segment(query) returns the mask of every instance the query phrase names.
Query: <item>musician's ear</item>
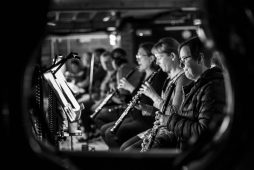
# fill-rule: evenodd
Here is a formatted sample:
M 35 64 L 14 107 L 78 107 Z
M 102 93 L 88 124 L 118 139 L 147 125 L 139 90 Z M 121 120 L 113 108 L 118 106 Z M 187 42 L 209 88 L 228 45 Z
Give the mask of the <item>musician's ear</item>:
M 198 64 L 206 65 L 205 64 L 204 53 L 200 52 L 199 55 L 198 60 Z
M 155 56 L 154 55 L 150 55 L 150 58 L 151 62 L 155 62 L 156 60 L 155 61 Z
M 176 58 L 176 54 L 173 52 L 170 53 L 170 55 L 173 62 Z

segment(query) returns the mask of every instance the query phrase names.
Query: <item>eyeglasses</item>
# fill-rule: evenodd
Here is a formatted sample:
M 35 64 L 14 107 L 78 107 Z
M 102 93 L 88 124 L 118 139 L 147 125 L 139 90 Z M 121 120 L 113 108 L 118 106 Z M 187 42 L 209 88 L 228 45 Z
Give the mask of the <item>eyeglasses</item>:
M 191 58 L 191 56 L 185 56 L 187 57 L 183 57 L 180 61 L 180 67 L 183 68 L 185 67 L 185 62 L 187 58 Z

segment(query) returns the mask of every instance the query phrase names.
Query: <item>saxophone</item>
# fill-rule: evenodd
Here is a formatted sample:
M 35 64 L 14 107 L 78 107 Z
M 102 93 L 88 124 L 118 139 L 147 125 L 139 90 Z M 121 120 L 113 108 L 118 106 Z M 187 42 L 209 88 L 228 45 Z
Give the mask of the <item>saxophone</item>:
M 117 90 L 112 90 L 104 99 L 95 110 L 93 114 L 89 116 L 91 117 L 90 118 L 94 119 L 103 108 L 113 96 L 117 93 L 118 93 L 118 90 L 120 89 L 115 89 Z M 129 72 L 128 73 L 125 77 L 127 79 L 135 72 L 136 68 L 133 69 Z
M 142 94 L 142 93 L 139 89 L 137 93 L 135 96 L 134 96 L 127 106 L 127 107 L 115 123 L 113 127 L 109 130 L 113 133 L 116 133 L 116 131 L 121 124 L 124 119 L 128 114 L 130 111 L 135 105 L 138 101 L 140 97 Z M 158 69 L 158 70 L 154 72 L 149 76 L 145 82 L 151 83 L 156 74 L 162 69 Z
M 159 124 L 158 125 L 154 125 L 151 130 L 152 131 L 147 131 L 145 135 L 144 136 L 143 141 L 141 145 L 142 148 L 141 148 L 140 152 L 145 152 L 149 150 L 152 146 L 154 142 L 154 141 L 159 129 L 164 126 Z M 175 84 L 173 83 L 171 83 L 170 87 L 171 87 L 169 92 L 168 93 L 168 97 L 165 102 L 161 109 L 161 111 L 156 111 L 156 114 L 165 114 L 166 108 L 168 104 L 170 98 L 172 94 L 175 87 Z M 171 105 L 171 107 L 170 108 L 172 113 L 174 112 L 176 113 L 177 108 L 176 110 L 175 106 Z M 178 76 L 179 77 L 181 74 L 178 75 Z
M 149 150 L 150 150 L 151 147 L 153 143 L 156 136 L 158 129 L 162 126 L 160 125 L 154 125 L 151 130 L 152 131 L 147 131 L 145 135 L 144 136 L 143 141 L 141 145 L 141 147 L 142 147 L 140 152 L 145 152 Z

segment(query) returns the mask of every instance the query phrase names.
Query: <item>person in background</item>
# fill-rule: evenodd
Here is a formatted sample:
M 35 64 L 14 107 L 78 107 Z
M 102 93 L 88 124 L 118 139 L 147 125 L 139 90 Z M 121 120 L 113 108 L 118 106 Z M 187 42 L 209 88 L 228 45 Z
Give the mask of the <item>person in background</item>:
M 84 79 L 78 82 L 77 85 L 79 88 L 83 88 L 85 92 L 88 92 L 89 87 L 90 73 L 90 69 L 91 59 L 92 55 L 91 52 L 84 52 L 81 56 L 80 62 L 81 64 L 81 68 L 84 72 L 85 77 L 84 78 Z
M 124 110 L 129 99 L 131 95 L 129 91 L 124 90 L 121 88 L 117 87 L 119 84 L 119 79 L 125 77 L 129 74 L 128 79 L 130 82 L 131 86 L 135 88 L 138 84 L 140 80 L 141 76 L 141 74 L 134 66 L 130 65 L 127 59 L 127 54 L 124 49 L 120 48 L 115 48 L 110 54 L 111 59 L 112 57 L 112 65 L 114 69 L 116 71 L 112 79 L 115 80 L 110 83 L 111 88 L 110 86 L 111 91 L 117 91 L 114 95 L 109 101 L 97 115 L 94 120 L 95 123 L 98 129 L 101 129 L 102 126 L 113 121 L 116 121 Z M 94 106 L 93 111 L 95 111 L 96 107 L 95 108 Z
M 110 70 L 105 78 L 103 83 L 101 85 L 101 96 L 100 100 L 96 101 L 96 103 L 92 106 L 91 111 L 94 112 L 110 93 L 112 90 L 116 89 L 116 74 L 117 72 L 115 68 L 113 67 L 112 62 L 112 56 L 111 52 L 107 51 L 108 52 L 104 52 L 101 57 L 101 61 L 103 68 L 106 68 Z M 108 110 L 112 108 L 113 107 L 118 106 L 121 102 L 118 98 L 117 100 L 117 96 L 115 95 L 103 106 L 102 110 L 98 113 L 94 119 L 95 124 L 98 129 L 100 129 L 101 126 L 107 122 L 110 122 L 116 119 L 115 116 L 115 114 L 111 113 L 113 112 Z
M 106 94 L 110 89 L 111 85 L 115 79 L 116 70 L 115 69 L 112 64 L 112 60 L 111 53 L 108 51 L 106 51 L 102 53 L 100 57 L 100 62 L 102 66 L 102 68 L 106 71 L 106 75 L 100 85 L 100 100 L 104 98 Z
M 99 99 L 100 97 L 100 87 L 101 83 L 106 75 L 106 71 L 103 68 L 100 61 L 100 57 L 102 53 L 106 51 L 104 48 L 96 48 L 92 53 L 92 55 L 90 59 L 89 60 L 89 56 L 87 57 L 87 61 L 83 62 L 86 59 L 82 59 L 82 64 L 83 63 L 89 67 L 89 73 L 86 74 L 89 74 L 88 91 L 77 101 L 80 103 L 84 103 L 85 107 L 87 104 L 89 107 L 89 109 L 94 102 L 94 101 Z M 93 74 L 92 77 L 90 77 L 91 69 L 94 69 L 92 70 Z M 87 62 L 90 60 L 90 64 Z M 92 79 L 92 83 L 91 85 L 91 81 Z M 93 61 L 92 59 L 93 57 Z
M 95 101 L 100 99 L 101 91 L 101 85 L 107 73 L 103 68 L 100 59 L 101 54 L 107 51 L 103 48 L 96 48 L 92 53 L 92 55 L 89 73 L 93 72 L 92 78 L 90 74 L 89 75 L 89 85 L 88 92 L 83 95 L 78 100 L 79 103 L 83 103 L 85 107 L 86 108 L 82 110 L 81 119 L 81 125 L 82 125 L 84 129 L 84 133 L 86 134 L 85 138 L 87 138 L 85 140 L 93 137 L 96 133 L 96 128 L 94 128 L 92 120 L 90 119 L 91 109 L 92 105 L 96 102 Z M 91 78 L 92 80 L 92 85 L 91 82 Z
M 84 79 L 85 79 L 85 72 L 81 69 L 81 65 L 80 61 L 76 59 L 72 59 L 70 63 L 70 67 L 69 71 L 65 71 L 64 74 L 68 83 L 69 87 L 71 88 L 73 92 L 76 96 L 78 98 L 85 92 L 84 88 L 79 87 L 78 84 L 79 83 Z

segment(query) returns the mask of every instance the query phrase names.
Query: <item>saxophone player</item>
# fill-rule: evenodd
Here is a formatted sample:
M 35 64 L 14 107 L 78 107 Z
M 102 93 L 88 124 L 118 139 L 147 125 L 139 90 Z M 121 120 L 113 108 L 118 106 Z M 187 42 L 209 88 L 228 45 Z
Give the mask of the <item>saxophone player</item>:
M 115 121 L 104 125 L 101 129 L 103 139 L 109 147 L 109 149 L 120 149 L 121 144 L 133 136 L 143 131 L 152 127 L 154 119 L 154 115 L 145 115 L 145 112 L 143 112 L 134 106 L 130 111 L 130 114 L 127 115 L 121 124 L 116 133 L 112 133 L 111 129 L 114 127 Z M 129 82 L 125 79 L 121 79 L 119 86 L 124 89 L 126 89 L 132 92 L 132 96 L 134 99 L 136 95 L 141 86 L 141 84 L 151 76 L 158 68 L 155 62 L 155 57 L 152 53 L 151 50 L 154 44 L 149 42 L 140 44 L 136 57 L 139 71 L 143 73 L 142 80 L 141 78 L 140 84 L 137 88 L 133 88 L 129 86 Z M 155 75 L 151 84 L 154 88 L 156 92 L 160 93 L 162 88 L 162 84 L 166 78 L 166 74 L 161 71 Z M 146 104 L 147 106 L 152 105 L 152 100 L 147 97 L 143 95 L 139 97 L 139 102 Z M 126 88 L 127 85 L 130 88 Z
M 142 147 L 146 147 L 151 144 L 151 135 L 157 135 L 152 133 L 168 133 L 165 129 L 167 120 L 171 113 L 172 109 L 175 110 L 179 109 L 181 103 L 183 99 L 182 96 L 182 86 L 187 84 L 191 81 L 185 77 L 183 69 L 179 67 L 180 60 L 177 49 L 179 45 L 178 41 L 169 37 L 160 39 L 153 47 L 153 52 L 156 58 L 156 62 L 163 71 L 163 72 L 167 73 L 168 77 L 164 83 L 162 91 L 160 95 L 155 91 L 151 85 L 147 83 L 143 84 L 141 89 L 142 93 L 148 97 L 153 100 L 153 104 L 154 110 L 157 110 L 156 115 L 156 119 L 153 127 L 148 130 L 138 134 L 127 141 L 122 145 L 120 150 L 125 151 L 140 151 Z M 165 141 L 161 140 L 163 142 Z

